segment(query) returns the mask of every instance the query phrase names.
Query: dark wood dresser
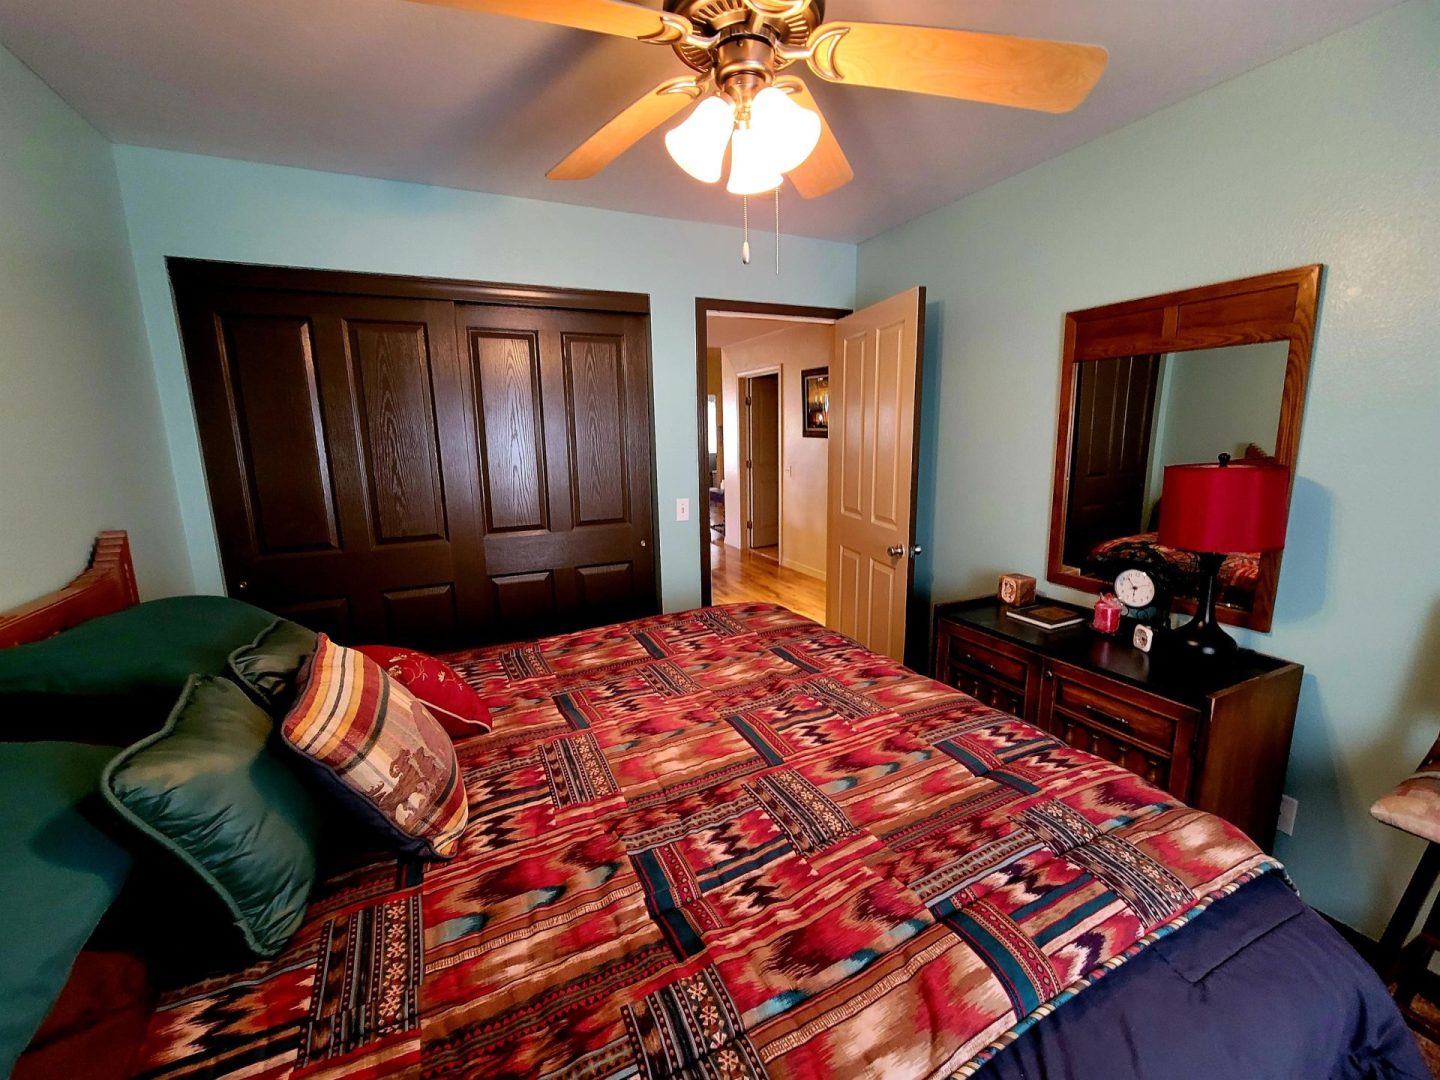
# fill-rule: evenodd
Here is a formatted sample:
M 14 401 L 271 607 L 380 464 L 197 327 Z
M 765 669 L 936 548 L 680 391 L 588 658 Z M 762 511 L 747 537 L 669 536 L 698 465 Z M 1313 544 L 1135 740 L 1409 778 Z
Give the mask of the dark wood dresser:
M 1132 646 L 1128 622 L 1116 638 L 1097 634 L 1087 625 L 1051 632 L 1008 618 L 994 597 L 940 605 L 936 610 L 934 677 L 995 707 L 1013 713 L 1071 745 L 1127 767 L 1194 807 L 1218 814 L 1240 827 L 1266 851 L 1272 848 L 1303 671 L 1303 666 L 1247 650 L 1214 659 L 1157 643 L 1149 655 Z

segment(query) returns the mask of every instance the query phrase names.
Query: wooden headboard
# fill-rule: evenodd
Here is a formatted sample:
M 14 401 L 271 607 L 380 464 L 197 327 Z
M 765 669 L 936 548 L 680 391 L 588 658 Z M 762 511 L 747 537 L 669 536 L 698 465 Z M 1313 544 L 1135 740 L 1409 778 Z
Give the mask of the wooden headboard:
M 138 603 L 138 598 L 127 533 L 123 531 L 104 531 L 97 536 L 87 569 L 61 589 L 12 610 L 0 613 L 0 647 L 8 647 L 44 639 L 92 618 L 118 611 Z

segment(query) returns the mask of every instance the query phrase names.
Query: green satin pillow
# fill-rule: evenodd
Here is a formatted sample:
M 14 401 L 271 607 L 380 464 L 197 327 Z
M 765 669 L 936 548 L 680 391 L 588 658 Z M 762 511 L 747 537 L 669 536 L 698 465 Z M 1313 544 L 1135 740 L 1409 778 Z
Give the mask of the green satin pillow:
M 106 768 L 99 785 L 106 800 L 127 821 L 193 870 L 227 908 L 246 944 L 261 957 L 277 955 L 301 923 L 315 878 L 321 819 L 319 808 L 285 762 L 268 747 L 274 723 L 237 685 L 219 676 L 192 676 L 161 731 L 122 751 Z
M 296 696 L 300 674 L 314 653 L 317 645 L 317 635 L 304 627 L 283 618 L 276 618 L 259 633 L 252 642 L 236 649 L 229 655 L 228 666 L 231 674 L 267 712 L 278 718 L 286 713 Z
M 185 596 L 150 601 L 88 621 L 49 639 L 0 650 L 0 693 L 29 693 L 115 695 L 150 689 L 164 690 L 172 701 L 191 673 L 223 674 L 229 654 L 275 622 L 275 615 L 243 602 L 220 596 Z
M 98 742 L 122 747 L 157 730 L 191 673 L 223 675 L 230 653 L 272 624 L 276 616 L 246 603 L 221 596 L 184 596 L 151 601 L 85 622 L 52 638 L 0 650 L 0 736 L 8 741 L 40 738 Z

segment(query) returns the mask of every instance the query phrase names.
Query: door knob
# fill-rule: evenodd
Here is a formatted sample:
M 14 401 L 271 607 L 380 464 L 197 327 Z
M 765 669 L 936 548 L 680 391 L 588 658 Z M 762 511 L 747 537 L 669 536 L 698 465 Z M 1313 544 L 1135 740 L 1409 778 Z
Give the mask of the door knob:
M 905 547 L 902 545 L 892 545 L 887 548 L 887 554 L 893 558 L 901 558 L 905 553 Z
M 243 580 L 243 579 L 236 582 L 236 590 L 241 592 L 245 591 L 249 588 L 249 584 L 248 580 Z

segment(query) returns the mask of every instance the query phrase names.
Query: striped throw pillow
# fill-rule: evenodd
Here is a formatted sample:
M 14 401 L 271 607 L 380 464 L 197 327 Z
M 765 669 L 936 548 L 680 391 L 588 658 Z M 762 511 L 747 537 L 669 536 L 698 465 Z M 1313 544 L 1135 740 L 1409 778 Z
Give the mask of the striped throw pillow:
M 421 857 L 447 859 L 455 854 L 468 817 L 466 795 L 452 741 L 432 714 L 371 659 L 320 634 L 299 696 L 279 727 L 284 742 L 313 766 L 322 783 L 346 806 L 389 836 L 400 851 Z

